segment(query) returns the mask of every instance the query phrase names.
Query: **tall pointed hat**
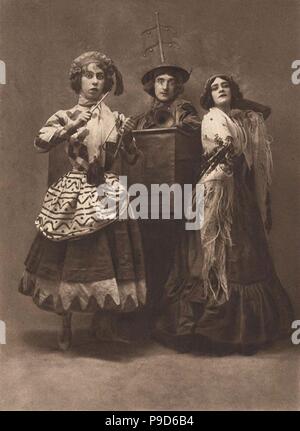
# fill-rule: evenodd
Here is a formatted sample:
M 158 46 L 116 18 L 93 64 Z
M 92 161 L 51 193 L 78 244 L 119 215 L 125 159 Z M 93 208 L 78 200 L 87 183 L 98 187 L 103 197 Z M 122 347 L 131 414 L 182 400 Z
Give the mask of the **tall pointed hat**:
M 159 21 L 159 13 L 155 11 L 156 19 L 156 25 L 153 27 L 144 31 L 141 35 L 146 35 L 151 36 L 155 30 L 157 37 L 154 44 L 146 48 L 144 55 L 145 57 L 148 52 L 153 52 L 154 48 L 158 46 L 159 47 L 160 57 L 161 63 L 147 71 L 143 76 L 141 80 L 143 85 L 147 84 L 148 82 L 152 80 L 157 76 L 164 73 L 168 73 L 172 74 L 179 75 L 184 83 L 189 80 L 190 74 L 187 70 L 180 66 L 174 64 L 166 63 L 164 53 L 163 46 L 166 42 L 170 46 L 176 46 L 176 43 L 173 41 L 165 42 L 162 37 L 162 31 L 170 32 L 173 31 L 172 27 L 161 25 Z

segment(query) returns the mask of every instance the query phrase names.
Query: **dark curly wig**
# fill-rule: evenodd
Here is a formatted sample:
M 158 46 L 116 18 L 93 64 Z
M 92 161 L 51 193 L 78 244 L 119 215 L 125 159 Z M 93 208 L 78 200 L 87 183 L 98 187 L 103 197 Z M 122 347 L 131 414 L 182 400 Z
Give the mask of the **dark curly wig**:
M 215 74 L 207 80 L 202 94 L 200 97 L 200 103 L 202 107 L 206 110 L 208 110 L 214 106 L 214 102 L 212 97 L 211 86 L 216 78 L 220 78 L 225 80 L 228 82 L 231 92 L 231 107 L 232 109 L 236 108 L 239 101 L 243 100 L 243 95 L 240 90 L 239 86 L 232 77 L 225 74 Z
M 94 63 L 103 70 L 105 77 L 105 83 L 103 91 L 106 92 L 111 91 L 111 90 L 115 82 L 116 86 L 114 94 L 118 95 L 122 94 L 124 89 L 122 76 L 120 72 L 111 59 L 104 54 L 97 51 L 90 51 L 92 52 L 87 52 L 81 55 L 74 60 L 71 65 L 69 76 L 71 87 L 78 95 L 81 89 L 81 82 L 82 76 L 85 71 L 90 63 Z

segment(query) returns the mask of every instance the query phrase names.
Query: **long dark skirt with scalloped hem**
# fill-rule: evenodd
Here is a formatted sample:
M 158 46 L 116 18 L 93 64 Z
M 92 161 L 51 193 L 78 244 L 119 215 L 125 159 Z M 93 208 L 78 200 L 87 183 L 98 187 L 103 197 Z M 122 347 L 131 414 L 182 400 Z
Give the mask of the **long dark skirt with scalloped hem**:
M 231 233 L 233 245 L 226 250 L 226 270 L 228 285 L 228 299 L 222 290 L 216 298 L 209 292 L 205 293 L 201 272 L 203 255 L 199 231 L 184 231 L 176 251 L 172 269 L 164 290 L 164 296 L 155 329 L 155 337 L 164 343 L 184 351 L 189 343 L 190 348 L 198 344 L 199 348 L 206 345 L 217 351 L 224 349 L 231 352 L 253 351 L 269 344 L 275 340 L 290 334 L 293 317 L 292 309 L 288 296 L 275 272 L 260 214 L 254 195 L 249 187 L 242 181 L 236 181 L 232 229 Z M 211 274 L 212 285 L 214 283 L 213 274 Z
M 67 240 L 59 242 L 51 241 L 38 232 L 25 262 L 25 271 L 20 283 L 19 292 L 32 297 L 36 305 L 42 309 L 60 314 L 67 312 L 84 312 L 93 313 L 99 311 L 128 312 L 134 311 L 144 306 L 146 299 L 146 291 L 143 252 L 139 229 L 136 221 L 130 220 L 116 222 L 94 233 L 77 240 Z

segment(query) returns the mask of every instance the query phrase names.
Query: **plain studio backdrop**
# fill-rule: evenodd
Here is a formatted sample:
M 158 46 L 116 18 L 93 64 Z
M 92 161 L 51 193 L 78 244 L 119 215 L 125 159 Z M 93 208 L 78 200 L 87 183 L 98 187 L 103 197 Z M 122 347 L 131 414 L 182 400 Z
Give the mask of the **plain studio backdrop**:
M 18 285 L 23 269 L 23 263 L 35 233 L 34 222 L 47 186 L 48 155 L 37 154 L 33 147 L 33 139 L 47 118 L 59 109 L 66 109 L 76 104 L 76 96 L 69 87 L 68 74 L 71 61 L 85 50 L 101 50 L 115 61 L 124 76 L 125 92 L 121 97 L 109 96 L 106 102 L 112 108 L 131 116 L 144 111 L 150 99 L 143 91 L 140 81 L 143 72 L 160 60 L 157 51 L 147 57 L 143 57 L 144 42 L 141 33 L 155 23 L 154 11 L 159 10 L 162 24 L 173 26 L 177 33 L 174 37 L 180 46 L 176 50 L 166 46 L 166 57 L 169 62 L 175 61 L 192 70 L 190 81 L 186 84 L 184 97 L 194 103 L 202 116 L 204 112 L 200 109 L 199 95 L 207 78 L 214 72 L 227 72 L 235 77 L 246 97 L 270 106 L 273 112 L 267 123 L 269 132 L 273 137 L 274 172 L 272 189 L 273 221 L 270 243 L 277 271 L 294 305 L 296 318 L 300 319 L 299 264 L 298 258 L 299 230 L 297 223 L 299 219 L 299 105 L 300 85 L 293 85 L 291 78 L 293 61 L 299 58 L 299 1 L 287 0 L 167 0 L 163 1 L 149 0 L 1 0 L 0 59 L 6 63 L 7 83 L 0 86 L 1 98 L 1 280 L 1 319 L 6 321 L 11 331 L 17 331 L 24 325 L 45 325 L 50 316 L 36 309 L 29 299 L 17 293 Z

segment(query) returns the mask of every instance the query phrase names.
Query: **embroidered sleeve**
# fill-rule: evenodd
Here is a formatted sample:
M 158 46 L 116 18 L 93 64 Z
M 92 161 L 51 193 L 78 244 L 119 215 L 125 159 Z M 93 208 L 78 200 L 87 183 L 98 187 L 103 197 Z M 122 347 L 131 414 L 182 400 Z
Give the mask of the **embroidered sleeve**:
M 202 124 L 202 142 L 204 150 L 204 153 L 201 172 L 206 180 L 222 179 L 224 177 L 231 176 L 233 172 L 234 150 L 234 139 L 224 119 L 211 112 L 204 116 Z
M 34 141 L 34 146 L 38 152 L 47 152 L 57 145 L 64 141 L 68 140 L 71 135 L 76 131 L 73 126 L 72 122 L 68 122 L 68 118 L 64 115 L 64 111 L 59 111 L 48 119 L 46 123 L 39 132 Z

